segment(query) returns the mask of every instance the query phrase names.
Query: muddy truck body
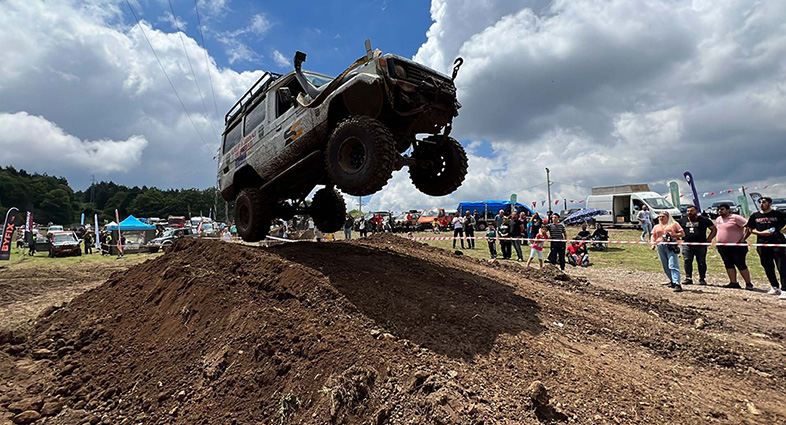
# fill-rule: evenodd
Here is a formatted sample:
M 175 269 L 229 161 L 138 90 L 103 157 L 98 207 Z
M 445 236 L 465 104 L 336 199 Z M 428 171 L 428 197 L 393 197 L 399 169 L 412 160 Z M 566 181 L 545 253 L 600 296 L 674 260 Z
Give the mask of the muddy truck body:
M 395 170 L 408 166 L 412 182 L 421 192 L 434 196 L 448 195 L 460 186 L 467 172 L 467 156 L 461 145 L 449 136 L 453 120 L 461 106 L 457 100 L 454 80 L 462 60 L 457 59 L 452 78 L 408 59 L 371 50 L 367 41 L 366 54 L 335 78 L 301 69 L 307 55 L 297 51 L 294 60 L 294 71 L 284 74 L 265 73 L 227 113 L 220 154 L 218 177 L 222 198 L 234 203 L 234 216 L 240 236 L 247 241 L 256 241 L 266 237 L 272 218 L 288 219 L 299 213 L 309 214 L 324 233 L 338 231 L 343 224 L 346 209 L 343 198 L 334 188 L 352 196 L 366 196 L 377 192 L 385 186 Z M 304 199 L 319 185 L 326 186 L 317 191 L 309 206 Z M 415 135 L 427 135 L 419 140 Z

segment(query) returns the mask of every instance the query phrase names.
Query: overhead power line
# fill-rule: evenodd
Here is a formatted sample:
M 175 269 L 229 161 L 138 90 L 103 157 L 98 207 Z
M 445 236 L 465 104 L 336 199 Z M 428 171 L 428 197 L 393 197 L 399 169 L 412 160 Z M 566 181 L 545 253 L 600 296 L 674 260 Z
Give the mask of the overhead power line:
M 215 110 L 216 118 L 220 116 L 218 112 L 216 98 L 210 70 L 210 66 L 208 54 L 203 32 L 200 15 L 198 9 L 198 0 L 194 0 L 195 8 L 197 16 L 198 22 L 198 27 L 200 34 L 202 42 L 206 64 L 211 90 Z
M 202 104 L 205 114 L 209 121 L 215 137 L 218 139 L 219 137 L 213 122 L 210 118 L 210 114 L 207 109 L 198 81 L 198 79 L 196 75 L 185 44 L 183 33 L 184 31 L 180 29 L 179 23 L 172 4 L 171 0 L 168 0 L 173 19 L 174 24 L 177 30 L 185 56 L 186 56 L 188 64 Z
M 139 28 L 152 51 L 160 67 L 182 107 L 203 143 L 209 150 L 212 150 L 202 135 L 195 123 L 192 117 L 178 93 L 173 83 L 165 69 L 160 59 L 145 32 L 136 13 L 128 0 L 124 0 L 135 19 L 138 27 Z

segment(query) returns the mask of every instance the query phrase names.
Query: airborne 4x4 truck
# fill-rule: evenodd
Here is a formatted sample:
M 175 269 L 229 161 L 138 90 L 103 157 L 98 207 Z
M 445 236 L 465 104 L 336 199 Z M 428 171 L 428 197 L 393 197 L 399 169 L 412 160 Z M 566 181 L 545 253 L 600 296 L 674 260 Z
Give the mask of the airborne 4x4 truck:
M 318 228 L 325 232 L 338 231 L 343 225 L 346 209 L 344 201 L 334 188 L 354 196 L 367 196 L 383 188 L 396 170 L 408 165 L 412 182 L 423 193 L 434 196 L 446 195 L 456 190 L 464 180 L 467 170 L 467 156 L 461 145 L 449 135 L 453 120 L 461 106 L 456 99 L 456 88 L 453 81 L 463 60 L 457 59 L 452 78 L 405 58 L 372 50 L 367 40 L 366 54 L 335 78 L 301 69 L 307 55 L 297 51 L 294 60 L 294 71 L 284 75 L 265 73 L 226 115 L 218 176 L 222 198 L 234 202 L 235 220 L 239 234 L 245 241 L 257 241 L 267 236 L 272 218 L 290 219 L 296 213 L 310 214 Z M 311 204 L 307 205 L 304 198 L 318 185 L 326 186 L 314 194 Z

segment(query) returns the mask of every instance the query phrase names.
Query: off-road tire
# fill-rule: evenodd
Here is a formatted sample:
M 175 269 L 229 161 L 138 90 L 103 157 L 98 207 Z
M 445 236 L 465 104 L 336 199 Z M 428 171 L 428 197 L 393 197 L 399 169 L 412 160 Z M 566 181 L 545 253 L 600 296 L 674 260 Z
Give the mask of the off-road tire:
M 335 129 L 329 139 L 326 152 L 326 170 L 331 181 L 345 193 L 355 196 L 367 196 L 375 193 L 384 187 L 392 176 L 395 166 L 397 155 L 394 137 L 385 125 L 375 119 L 364 116 L 356 116 L 343 120 Z
M 270 206 L 263 194 L 259 189 L 253 188 L 244 188 L 240 192 L 235 201 L 235 223 L 237 228 L 237 232 L 245 242 L 255 242 L 265 238 L 269 232 L 271 219 Z
M 442 196 L 450 194 L 460 187 L 466 177 L 468 166 L 468 160 L 465 150 L 456 139 L 449 137 L 441 143 L 435 144 L 418 142 L 413 150 L 412 158 L 428 160 L 433 161 L 433 166 L 428 168 L 413 166 L 409 166 L 409 172 L 412 183 L 423 193 L 432 196 Z
M 324 188 L 317 191 L 312 200 L 310 208 L 310 214 L 314 221 L 315 226 L 324 233 L 332 233 L 340 230 L 345 222 L 346 208 L 345 202 L 342 196 L 333 189 Z

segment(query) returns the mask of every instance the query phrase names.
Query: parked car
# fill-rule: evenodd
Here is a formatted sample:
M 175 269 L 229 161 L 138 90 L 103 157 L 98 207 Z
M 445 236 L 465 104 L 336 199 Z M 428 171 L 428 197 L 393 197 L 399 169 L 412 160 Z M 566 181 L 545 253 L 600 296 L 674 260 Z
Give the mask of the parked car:
M 417 221 L 416 230 L 421 231 L 434 228 L 435 224 L 439 226 L 441 219 L 446 217 L 445 209 L 441 208 L 430 208 L 423 211 Z
M 394 218 L 393 226 L 393 232 L 408 232 L 415 231 L 419 216 L 419 214 L 415 212 L 407 212 L 400 214 Z
M 168 226 L 173 228 L 177 227 L 178 228 L 182 228 L 185 226 L 186 222 L 186 218 L 183 216 L 169 216 L 167 220 Z
M 61 225 L 51 225 L 53 226 L 49 226 L 49 227 L 47 230 L 48 233 L 56 232 L 60 231 L 64 231 L 64 227 Z
M 718 217 L 718 206 L 722 204 L 728 204 L 730 207 L 730 213 L 735 214 L 740 214 L 740 208 L 735 202 L 728 200 L 720 200 L 722 201 L 717 201 L 713 203 L 710 207 L 702 211 L 702 214 L 714 219 Z
M 198 236 L 194 228 L 175 228 L 166 230 L 162 236 L 151 240 L 144 247 L 150 252 L 155 253 L 162 249 L 166 249 L 172 245 L 177 240 L 183 238 L 194 238 Z
M 199 231 L 199 237 L 218 237 L 218 229 L 213 223 L 203 222 L 201 226 L 201 229 L 197 227 Z
M 80 245 L 81 242 L 73 231 L 57 231 L 48 233 L 49 245 L 49 257 L 66 256 L 72 255 L 81 256 L 82 252 Z
M 782 211 L 786 211 L 786 198 L 773 198 L 772 201 L 772 208 L 776 210 Z

